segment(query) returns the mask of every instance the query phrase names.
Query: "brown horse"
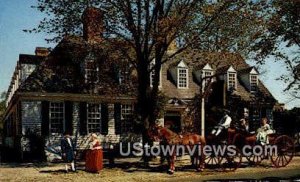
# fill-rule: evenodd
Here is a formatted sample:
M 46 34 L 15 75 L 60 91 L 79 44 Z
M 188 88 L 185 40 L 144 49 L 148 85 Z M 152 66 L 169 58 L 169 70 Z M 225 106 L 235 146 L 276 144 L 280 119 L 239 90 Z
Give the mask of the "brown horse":
M 191 155 L 191 158 L 192 164 L 195 164 L 198 171 L 202 171 L 204 168 L 205 157 L 203 154 L 203 148 L 206 144 L 205 138 L 199 135 L 195 134 L 190 134 L 180 135 L 174 132 L 167 128 L 159 126 L 154 126 L 149 128 L 148 133 L 148 134 L 152 139 L 156 141 L 160 141 L 164 146 L 175 146 L 169 156 L 165 156 L 168 158 L 169 168 L 168 173 L 173 174 L 175 170 L 176 147 L 177 145 L 185 146 L 185 148 L 193 149 L 191 148 L 195 147 L 198 149 L 200 148 L 201 151 L 194 151 L 193 155 Z M 197 161 L 194 163 L 192 162 Z M 200 153 L 201 155 L 198 154 Z

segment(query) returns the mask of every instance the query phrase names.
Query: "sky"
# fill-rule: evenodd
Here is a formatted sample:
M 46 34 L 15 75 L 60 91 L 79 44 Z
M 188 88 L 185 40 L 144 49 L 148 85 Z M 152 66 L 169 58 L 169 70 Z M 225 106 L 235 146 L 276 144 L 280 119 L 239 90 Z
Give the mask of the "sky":
M 14 69 L 18 60 L 19 54 L 34 54 L 35 48 L 38 47 L 54 47 L 54 44 L 47 44 L 45 40 L 48 34 L 31 34 L 21 31 L 24 29 L 34 28 L 43 17 L 43 14 L 29 7 L 36 4 L 36 0 L 0 0 L 0 75 L 0 92 L 7 91 Z M 300 107 L 300 100 L 293 99 L 287 94 L 283 92 L 286 84 L 281 81 L 276 80 L 280 75 L 286 73 L 285 67 L 281 62 L 276 62 L 271 58 L 266 61 L 266 64 L 261 67 L 263 74 L 259 77 L 276 99 L 281 103 L 285 103 L 287 108 Z M 254 63 L 249 62 L 249 64 L 254 65 Z

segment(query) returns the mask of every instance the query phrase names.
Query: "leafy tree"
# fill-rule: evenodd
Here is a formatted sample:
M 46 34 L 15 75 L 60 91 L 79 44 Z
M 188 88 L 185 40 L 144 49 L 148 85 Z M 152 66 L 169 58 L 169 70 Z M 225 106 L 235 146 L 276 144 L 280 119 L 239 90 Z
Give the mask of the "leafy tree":
M 282 0 L 270 0 L 270 6 L 266 10 L 261 13 L 266 13 L 265 20 L 266 24 L 266 28 L 264 35 L 256 42 L 256 46 L 254 47 L 255 57 L 258 61 L 263 63 L 266 57 L 273 56 L 278 60 L 283 61 L 288 71 L 288 75 L 282 75 L 279 79 L 283 80 L 287 85 L 284 91 L 289 91 L 295 98 L 300 98 L 299 92 L 300 86 L 300 2 L 297 0 L 292 0 L 288 1 Z
M 257 12 L 264 8 L 265 4 L 254 1 L 241 1 L 237 0 L 221 1 L 195 0 L 173 0 L 169 1 L 159 0 L 107 0 L 103 1 L 91 0 L 64 1 L 56 0 L 52 1 L 44 0 L 37 0 L 37 6 L 32 6 L 46 15 L 46 16 L 35 29 L 25 31 L 34 32 L 44 31 L 55 35 L 48 41 L 59 41 L 66 35 L 72 34 L 81 35 L 82 31 L 81 20 L 81 14 L 87 6 L 92 6 L 99 7 L 105 12 L 104 17 L 106 24 L 106 37 L 108 41 L 112 38 L 118 38 L 126 42 L 130 45 L 134 53 L 131 61 L 136 68 L 138 73 L 139 85 L 139 98 L 142 103 L 150 103 L 157 94 L 158 78 L 158 74 L 156 74 L 153 88 L 149 87 L 149 78 L 150 70 L 159 73 L 161 64 L 169 60 L 177 54 L 182 52 L 191 47 L 206 50 L 221 51 L 219 50 L 236 51 L 246 50 L 246 43 L 250 43 L 260 30 L 258 25 L 261 25 L 261 18 Z M 173 41 L 178 43 L 179 47 L 173 54 L 168 54 L 168 49 Z M 156 63 L 153 70 L 149 69 L 150 62 L 154 59 Z M 153 110 L 153 108 L 144 108 L 141 105 L 142 110 Z M 142 116 L 145 118 L 149 116 Z
M 44 31 L 55 36 L 46 40 L 58 42 L 63 36 L 71 34 L 80 35 L 82 31 L 81 21 L 80 17 L 85 8 L 89 6 L 98 7 L 104 11 L 105 31 L 105 37 L 109 42 L 112 38 L 121 40 L 127 43 L 126 49 L 129 45 L 132 54 L 126 56 L 137 71 L 138 95 L 138 113 L 145 128 L 154 123 L 159 113 L 158 109 L 159 95 L 158 87 L 159 83 L 159 75 L 162 64 L 168 61 L 175 56 L 191 48 L 196 48 L 205 51 L 224 51 L 241 52 L 251 45 L 252 41 L 261 35 L 262 17 L 258 12 L 264 8 L 265 4 L 257 1 L 227 0 L 218 1 L 202 0 L 108 0 L 101 1 L 99 0 L 73 0 L 67 1 L 55 0 L 51 1 L 45 0 L 37 0 L 37 6 L 33 7 L 47 15 L 35 29 L 25 31 L 34 32 L 39 32 Z M 168 51 L 171 46 L 175 41 L 178 45 L 177 49 L 173 51 Z M 153 70 L 154 74 L 153 87 L 150 87 L 150 74 Z M 151 69 L 150 64 L 155 59 L 155 64 Z M 146 135 L 144 135 L 144 142 L 148 141 Z M 121 49 L 123 46 L 115 46 Z M 112 45 L 116 41 L 111 41 Z M 129 51 L 122 51 L 126 53 Z

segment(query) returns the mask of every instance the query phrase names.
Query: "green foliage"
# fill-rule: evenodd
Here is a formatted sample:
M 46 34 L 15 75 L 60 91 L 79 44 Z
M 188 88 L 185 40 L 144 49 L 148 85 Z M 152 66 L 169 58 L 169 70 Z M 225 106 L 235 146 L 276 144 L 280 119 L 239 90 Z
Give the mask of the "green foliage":
M 117 43 L 111 40 L 120 40 L 128 45 L 132 51 L 132 55 L 128 56 L 131 63 L 137 71 L 138 95 L 138 106 L 142 121 L 148 121 L 153 122 L 160 112 L 159 93 L 158 85 L 159 81 L 159 75 L 162 64 L 168 61 L 176 55 L 191 48 L 195 48 L 206 51 L 226 51 L 243 53 L 246 58 L 250 52 L 251 48 L 258 39 L 263 35 L 265 28 L 264 16 L 263 12 L 269 4 L 260 1 L 250 0 L 246 1 L 242 0 L 223 0 L 219 1 L 201 0 L 189 0 L 185 1 L 179 0 L 166 1 L 146 0 L 68 0 L 37 0 L 37 5 L 32 7 L 45 14 L 45 17 L 35 29 L 28 32 L 45 32 L 53 36 L 46 40 L 58 42 L 65 36 L 70 34 L 81 35 L 82 31 L 81 14 L 87 7 L 92 6 L 100 8 L 104 13 L 104 17 L 105 31 L 104 38 L 112 44 Z M 173 42 L 178 42 L 178 48 L 172 53 L 168 53 L 168 49 Z M 153 87 L 150 88 L 150 71 L 154 71 Z M 155 64 L 152 69 L 149 69 L 152 60 L 155 59 Z M 124 48 L 118 41 L 116 48 L 120 49 Z M 129 51 L 120 51 L 125 53 Z
M 265 14 L 266 30 L 262 37 L 257 41 L 254 49 L 255 55 L 255 59 L 262 63 L 264 63 L 265 58 L 271 56 L 275 57 L 277 61 L 282 61 L 289 73 L 278 78 L 288 84 L 285 91 L 289 91 L 294 97 L 300 98 L 299 92 L 300 86 L 299 66 L 300 64 L 300 16 L 300 2 L 297 0 L 292 0 L 288 1 L 284 0 L 273 0 L 269 2 L 270 6 L 260 13 Z

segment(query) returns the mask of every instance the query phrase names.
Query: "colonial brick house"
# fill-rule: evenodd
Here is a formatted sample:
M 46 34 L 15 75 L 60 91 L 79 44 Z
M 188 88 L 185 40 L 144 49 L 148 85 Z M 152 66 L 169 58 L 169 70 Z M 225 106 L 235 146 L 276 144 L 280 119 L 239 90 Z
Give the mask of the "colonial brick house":
M 136 98 L 136 74 L 134 68 L 120 57 L 112 44 L 102 37 L 104 29 L 101 19 L 103 14 L 95 8 L 88 8 L 83 15 L 83 21 L 84 29 L 83 36 L 67 36 L 51 51 L 44 48 L 36 48 L 36 55 L 20 55 L 7 95 L 7 109 L 5 117 L 4 142 L 6 146 L 19 149 L 22 153 L 30 150 L 28 136 L 31 132 L 43 138 L 47 156 L 50 161 L 54 158 L 61 134 L 65 131 L 69 131 L 77 140 L 77 147 L 83 149 L 87 146 L 89 133 L 97 133 L 104 144 L 110 144 L 122 141 L 141 141 L 139 122 L 134 119 Z M 158 121 L 177 132 L 183 132 L 191 128 L 195 131 L 199 131 L 200 124 L 199 117 L 193 117 L 192 123 L 188 120 L 191 107 L 196 95 L 200 93 L 201 83 L 209 84 L 201 79 L 211 76 L 210 93 L 206 99 L 207 117 L 214 107 L 226 107 L 238 113 L 249 115 L 250 125 L 259 125 L 258 119 L 266 116 L 272 121 L 272 110 L 276 101 L 271 94 L 259 80 L 259 73 L 254 67 L 250 67 L 239 54 L 218 52 L 210 53 L 191 49 L 174 57 L 171 61 L 163 64 L 160 76 L 159 90 L 168 98 L 163 115 Z M 153 73 L 150 79 L 151 85 Z

